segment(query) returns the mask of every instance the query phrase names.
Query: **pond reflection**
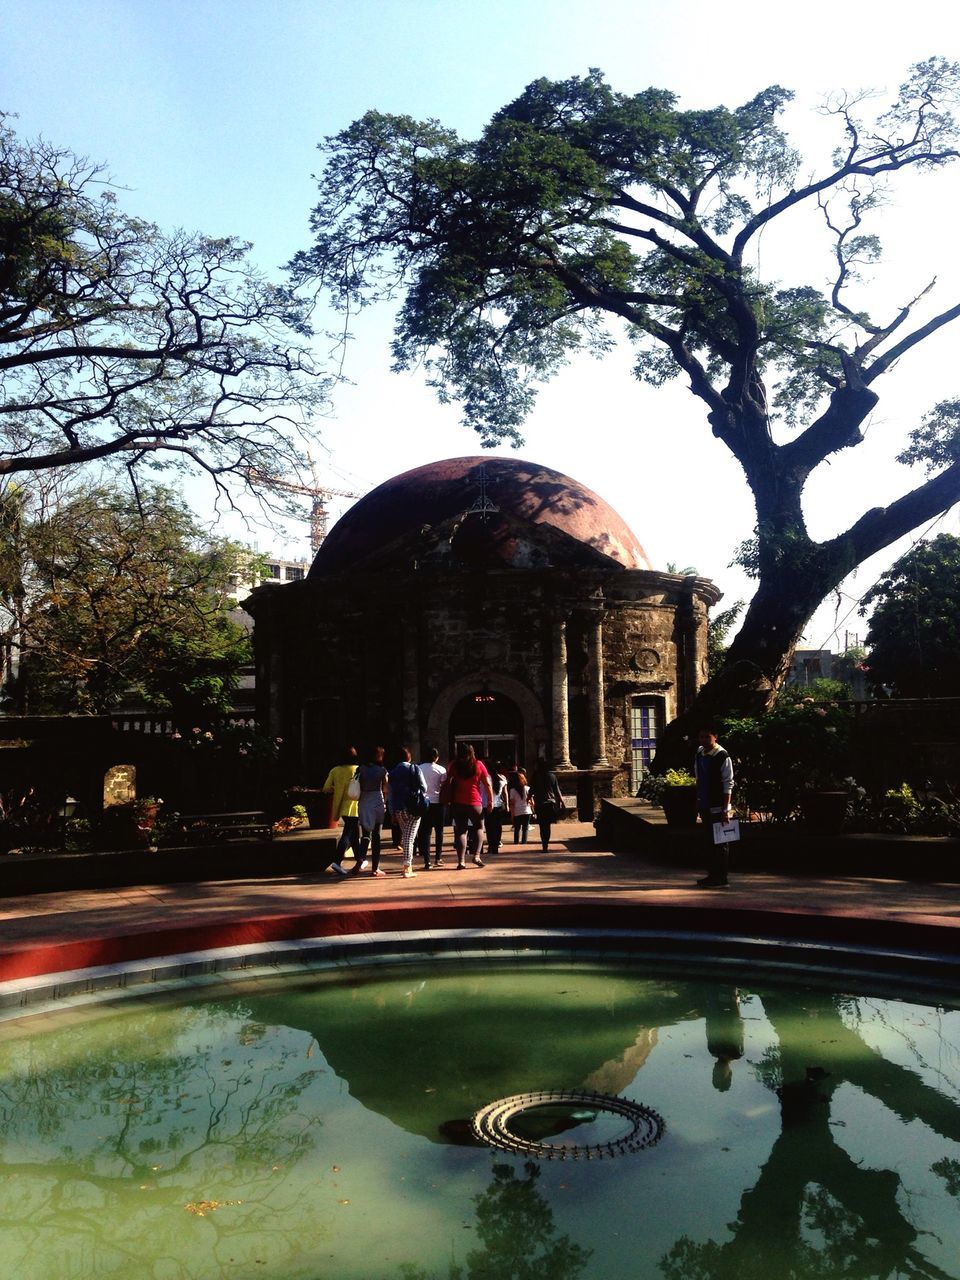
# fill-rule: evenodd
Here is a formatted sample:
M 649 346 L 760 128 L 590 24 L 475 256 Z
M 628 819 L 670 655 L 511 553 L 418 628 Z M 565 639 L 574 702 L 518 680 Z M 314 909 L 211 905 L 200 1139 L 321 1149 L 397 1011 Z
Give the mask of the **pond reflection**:
M 957 1268 L 943 1269 L 924 1255 L 909 1206 L 909 1194 L 897 1169 L 902 1153 L 894 1146 L 887 1155 L 891 1168 L 869 1167 L 851 1156 L 842 1143 L 846 1121 L 835 1116 L 834 1097 L 846 1084 L 881 1102 L 905 1126 L 919 1122 L 954 1145 L 960 1143 L 960 1110 L 956 1100 L 925 1081 L 915 1069 L 889 1061 L 865 1042 L 849 1019 L 862 1020 L 858 1002 L 819 993 L 764 990 L 760 998 L 776 1038 L 757 1067 L 757 1075 L 779 1099 L 781 1129 L 755 1183 L 745 1191 L 728 1240 L 697 1243 L 683 1235 L 662 1260 L 661 1269 L 667 1280 L 734 1280 L 786 1275 L 801 1280 L 826 1280 L 833 1277 L 956 1277 Z M 946 1157 L 932 1166 L 955 1197 L 959 1188 L 949 1185 L 957 1160 Z M 818 1063 L 808 1061 L 811 1044 L 816 1044 Z M 909 1141 L 905 1127 L 897 1135 L 902 1143 Z M 954 1250 L 958 1239 L 953 1222 Z
M 590 1252 L 556 1231 L 553 1211 L 536 1185 L 542 1171 L 536 1163 L 526 1162 L 521 1170 L 504 1163 L 493 1163 L 491 1183 L 474 1198 L 474 1212 L 479 1246 L 467 1250 L 463 1263 L 452 1260 L 442 1272 L 432 1272 L 414 1263 L 402 1264 L 398 1273 L 403 1280 L 563 1280 L 579 1280 L 590 1258 Z
M 316 977 L 228 986 L 221 995 L 124 1009 L 9 1028 L 0 1049 L 0 1270 L 30 1280 L 207 1280 L 211 1277 L 362 1280 L 766 1280 L 960 1278 L 960 1013 L 916 1004 L 765 984 L 723 984 L 586 967 L 457 969 L 438 964 L 435 969 L 358 975 L 340 983 Z M 618 1094 L 658 1110 L 667 1132 L 657 1148 L 612 1160 L 531 1162 L 476 1146 L 469 1121 L 479 1106 L 529 1089 L 587 1089 Z M 574 1142 L 594 1121 L 579 1115 L 533 1119 Z

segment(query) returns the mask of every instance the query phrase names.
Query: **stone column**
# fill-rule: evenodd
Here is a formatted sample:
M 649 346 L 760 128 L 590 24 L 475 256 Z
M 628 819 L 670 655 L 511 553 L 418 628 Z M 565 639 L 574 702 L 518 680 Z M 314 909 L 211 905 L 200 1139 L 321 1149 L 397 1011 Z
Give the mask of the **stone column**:
M 553 762 L 555 767 L 565 769 L 572 767 L 569 755 L 569 735 L 568 674 L 566 632 L 567 620 L 564 614 L 556 614 L 552 623 L 552 710 Z
M 605 702 L 603 648 L 603 611 L 601 607 L 591 611 L 587 623 L 587 644 L 589 664 L 588 700 L 590 721 L 590 736 L 594 767 L 607 767 L 605 736 Z
M 678 610 L 682 640 L 681 671 L 682 680 L 678 700 L 678 713 L 690 708 L 706 676 L 706 647 L 704 643 L 706 610 L 704 604 L 696 595 L 696 578 L 685 579 Z

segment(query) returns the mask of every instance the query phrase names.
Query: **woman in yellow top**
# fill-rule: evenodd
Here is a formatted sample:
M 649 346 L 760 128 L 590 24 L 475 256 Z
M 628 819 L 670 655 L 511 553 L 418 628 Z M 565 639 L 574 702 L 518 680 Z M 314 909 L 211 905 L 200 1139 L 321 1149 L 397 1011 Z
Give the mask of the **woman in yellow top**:
M 341 763 L 330 770 L 322 790 L 333 795 L 331 818 L 343 818 L 343 830 L 336 847 L 336 860 L 330 866 L 339 875 L 347 874 L 339 861 L 349 846 L 358 870 L 362 869 L 360 854 L 360 836 L 358 810 L 358 801 L 348 795 L 347 788 L 357 770 L 358 756 L 356 748 L 350 746 L 345 752 Z

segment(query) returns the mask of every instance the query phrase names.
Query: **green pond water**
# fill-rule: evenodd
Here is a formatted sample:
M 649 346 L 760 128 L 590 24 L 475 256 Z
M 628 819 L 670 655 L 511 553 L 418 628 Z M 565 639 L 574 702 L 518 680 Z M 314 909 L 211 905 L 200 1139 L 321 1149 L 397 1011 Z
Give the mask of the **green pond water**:
M 635 969 L 584 965 L 468 968 L 439 960 L 433 966 L 237 982 L 163 999 L 27 1020 L 0 1029 L 0 1276 L 26 1280 L 248 1280 L 727 1280 L 828 1280 L 881 1277 L 960 1278 L 960 1011 L 901 999 L 778 984 L 758 976 L 735 985 Z M 600 1161 L 533 1161 L 472 1144 L 469 1119 L 497 1098 L 539 1089 L 594 1089 L 653 1107 L 666 1123 L 663 1139 L 649 1150 Z M 625 1132 L 623 1117 L 581 1108 L 527 1113 L 514 1130 L 549 1143 L 606 1141 Z

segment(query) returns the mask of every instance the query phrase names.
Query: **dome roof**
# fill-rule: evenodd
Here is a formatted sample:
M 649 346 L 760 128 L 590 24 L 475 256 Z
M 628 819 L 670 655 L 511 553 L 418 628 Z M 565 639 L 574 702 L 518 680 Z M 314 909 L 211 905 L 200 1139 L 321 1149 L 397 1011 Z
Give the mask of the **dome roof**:
M 639 542 L 621 517 L 594 492 L 567 476 L 531 461 L 497 456 L 446 459 L 416 468 L 384 482 L 355 504 L 334 526 L 317 554 L 311 574 L 336 573 L 347 569 L 402 539 L 420 537 L 424 529 L 460 519 L 472 511 L 479 515 L 485 499 L 504 521 L 544 527 L 545 532 L 555 530 L 630 570 L 652 568 Z M 500 558 L 510 563 L 510 554 L 501 554 Z

